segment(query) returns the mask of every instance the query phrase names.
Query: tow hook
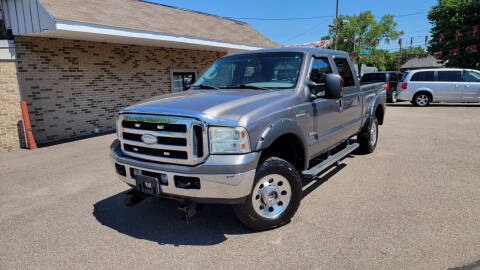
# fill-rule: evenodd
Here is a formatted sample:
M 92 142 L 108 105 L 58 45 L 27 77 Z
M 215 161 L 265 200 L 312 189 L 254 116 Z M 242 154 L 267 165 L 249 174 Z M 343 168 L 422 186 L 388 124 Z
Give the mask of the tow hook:
M 124 202 L 126 206 L 133 206 L 139 203 L 144 200 L 147 196 L 146 195 L 142 193 L 137 191 L 137 190 L 132 188 L 127 192 L 125 197 Z
M 190 220 L 200 209 L 200 206 L 197 204 L 193 202 L 185 200 L 181 200 L 183 201 L 179 201 L 178 206 L 178 210 L 180 210 L 181 211 L 183 216 L 182 215 L 181 219 L 184 219 L 188 224 Z

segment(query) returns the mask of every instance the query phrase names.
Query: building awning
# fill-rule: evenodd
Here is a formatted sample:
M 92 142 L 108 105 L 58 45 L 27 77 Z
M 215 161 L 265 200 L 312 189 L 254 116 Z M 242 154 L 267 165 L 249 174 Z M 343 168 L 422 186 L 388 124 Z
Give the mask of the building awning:
M 230 52 L 235 51 L 259 49 L 269 47 L 278 47 L 276 43 L 267 38 L 246 23 L 203 13 L 137 0 L 64 0 L 60 1 L 52 0 L 0 0 L 1 8 L 7 29 L 11 29 L 14 35 L 19 35 L 94 41 L 103 42 L 140 45 Z

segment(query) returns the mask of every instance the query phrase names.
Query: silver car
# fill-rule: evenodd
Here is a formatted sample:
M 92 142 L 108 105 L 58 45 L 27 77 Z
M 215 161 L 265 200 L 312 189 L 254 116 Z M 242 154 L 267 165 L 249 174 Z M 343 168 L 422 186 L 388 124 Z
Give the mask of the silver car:
M 397 87 L 397 100 L 410 101 L 415 105 L 420 106 L 426 106 L 433 102 L 480 102 L 480 72 L 476 70 L 464 69 L 457 69 L 445 68 L 443 69 L 426 69 L 409 71 L 405 73 L 401 81 Z

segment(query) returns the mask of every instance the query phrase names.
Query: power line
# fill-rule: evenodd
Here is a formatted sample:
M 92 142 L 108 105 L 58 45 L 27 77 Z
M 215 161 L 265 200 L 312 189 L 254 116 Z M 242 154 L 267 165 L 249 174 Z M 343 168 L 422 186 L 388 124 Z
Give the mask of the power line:
M 317 19 L 328 18 L 334 18 L 334 16 L 332 16 L 328 15 L 330 16 L 325 16 L 307 17 L 303 17 L 283 18 L 268 18 L 248 17 L 225 17 L 227 18 L 237 20 L 254 20 L 273 21 L 284 21 L 303 20 Z
M 315 29 L 324 23 L 326 21 L 323 21 L 318 24 L 317 24 L 303 32 L 301 32 L 301 33 L 294 36 L 279 43 L 284 43 L 286 42 L 297 38 Z

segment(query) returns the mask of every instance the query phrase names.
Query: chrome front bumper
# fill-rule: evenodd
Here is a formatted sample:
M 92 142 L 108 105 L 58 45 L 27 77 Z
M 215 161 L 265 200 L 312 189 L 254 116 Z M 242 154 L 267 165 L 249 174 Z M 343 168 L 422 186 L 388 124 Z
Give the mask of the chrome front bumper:
M 249 195 L 252 188 L 258 161 L 260 154 L 255 152 L 243 155 L 231 155 L 217 156 L 211 155 L 204 163 L 194 167 L 188 166 L 168 164 L 162 164 L 143 161 L 124 155 L 120 148 L 118 139 L 111 144 L 111 158 L 115 168 L 115 163 L 121 166 L 125 166 L 126 177 L 117 173 L 118 178 L 131 186 L 136 186 L 136 181 L 131 173 L 132 169 L 137 169 L 166 175 L 168 180 L 168 185 L 160 185 L 161 193 L 159 196 L 168 197 L 175 199 L 190 199 L 194 201 L 217 203 L 234 203 L 240 201 Z M 200 189 L 188 189 L 177 187 L 174 180 L 175 176 L 197 177 L 200 181 Z

